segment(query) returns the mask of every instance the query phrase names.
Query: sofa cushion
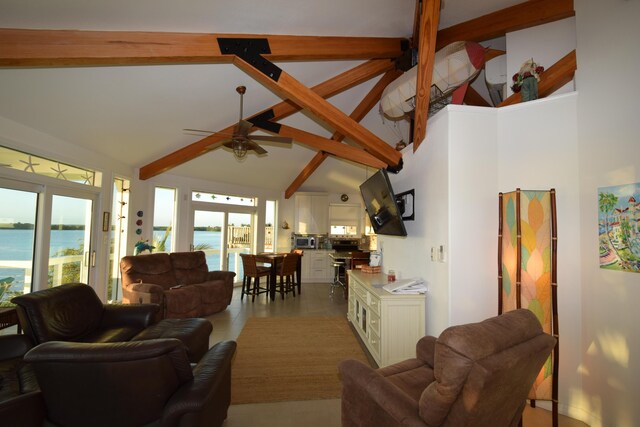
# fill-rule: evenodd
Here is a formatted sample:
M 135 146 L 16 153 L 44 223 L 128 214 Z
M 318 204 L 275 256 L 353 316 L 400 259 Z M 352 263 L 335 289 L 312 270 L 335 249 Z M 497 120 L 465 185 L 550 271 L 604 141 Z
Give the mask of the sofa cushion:
M 208 268 L 205 255 L 203 251 L 197 251 L 193 252 L 175 252 L 170 254 L 171 263 L 173 267 L 176 280 L 180 285 L 188 285 L 197 283 L 201 283 L 207 280 Z
M 226 285 L 225 281 L 220 280 L 206 281 L 205 282 L 192 285 L 190 285 L 198 289 L 200 294 L 201 304 L 199 316 L 205 316 L 224 310 L 229 303 L 232 292 L 233 289 Z
M 198 317 L 200 309 L 201 301 L 200 292 L 195 286 L 191 285 L 192 286 L 185 286 L 175 289 L 168 289 L 165 293 L 165 309 L 164 318 L 177 318 Z
M 165 253 L 156 253 L 156 254 L 132 256 L 126 256 L 121 259 L 120 264 L 122 274 L 123 286 L 133 283 L 148 283 L 160 285 L 165 289 L 178 285 L 173 270 L 169 254 Z

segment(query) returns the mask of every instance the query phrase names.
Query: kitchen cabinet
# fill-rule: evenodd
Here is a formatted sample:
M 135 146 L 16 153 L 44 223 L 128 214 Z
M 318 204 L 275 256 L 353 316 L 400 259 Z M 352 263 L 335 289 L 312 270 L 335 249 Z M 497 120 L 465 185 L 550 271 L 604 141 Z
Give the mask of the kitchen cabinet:
M 385 274 L 367 274 L 357 270 L 349 270 L 348 319 L 352 324 L 378 366 L 382 367 L 415 357 L 415 348 L 417 341 L 425 335 L 425 314 L 426 298 L 424 294 L 392 294 L 377 285 L 388 282 Z
M 328 221 L 329 211 L 328 194 L 324 193 L 296 193 L 294 197 L 295 199 L 295 208 L 294 215 L 295 223 L 294 232 L 304 234 L 327 234 L 329 229 Z
M 320 250 L 305 250 L 302 259 L 302 281 L 305 283 L 330 283 L 333 278 L 333 269 L 329 253 L 334 251 L 318 249 Z

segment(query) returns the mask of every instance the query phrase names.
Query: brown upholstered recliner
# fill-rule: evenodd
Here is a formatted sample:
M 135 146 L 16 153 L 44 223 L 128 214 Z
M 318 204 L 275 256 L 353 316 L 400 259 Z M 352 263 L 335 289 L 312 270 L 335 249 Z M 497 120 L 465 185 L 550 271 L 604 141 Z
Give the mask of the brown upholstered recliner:
M 189 252 L 161 253 L 133 256 L 124 256 L 120 262 L 122 276 L 123 302 L 131 304 L 146 303 L 159 304 L 164 318 L 180 318 L 206 316 L 226 309 L 232 297 L 235 272 L 223 271 L 209 271 L 203 251 Z
M 535 315 L 530 310 L 520 309 L 478 323 L 449 327 L 437 338 L 426 336 L 417 343 L 416 358 L 375 370 L 355 360 L 344 360 L 339 367 L 343 382 L 342 405 L 342 426 L 438 426 L 511 427 L 519 424 L 528 393 L 537 375 L 556 343 L 556 339 L 544 333 Z
M 25 335 L 29 336 L 35 345 L 49 341 L 111 342 L 120 341 L 128 341 L 154 323 L 158 306 L 154 304 L 146 304 L 133 306 L 127 305 L 103 304 L 90 286 L 79 283 L 71 283 L 14 297 L 11 301 L 15 304 L 21 326 Z
M 192 370 L 184 347 L 179 340 L 170 338 L 144 341 L 96 344 L 63 342 L 50 342 L 39 345 L 28 352 L 23 359 L 32 365 L 38 379 L 46 409 L 47 425 L 72 427 L 131 426 L 220 426 L 226 417 L 230 399 L 231 362 L 236 348 L 235 341 L 223 341 L 212 347 Z

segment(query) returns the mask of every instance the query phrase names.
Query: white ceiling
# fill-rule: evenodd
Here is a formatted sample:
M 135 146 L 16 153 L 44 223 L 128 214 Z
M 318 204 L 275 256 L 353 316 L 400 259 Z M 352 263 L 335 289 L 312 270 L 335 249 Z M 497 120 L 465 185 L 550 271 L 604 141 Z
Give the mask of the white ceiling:
M 219 130 L 237 121 L 239 101 L 235 86 L 246 85 L 245 117 L 281 101 L 278 97 L 231 64 L 21 69 L 0 69 L 0 115 L 19 123 L 118 160 L 133 167 L 140 167 L 199 139 L 183 132 L 183 128 Z M 232 1 L 210 0 L 114 0 L 98 2 L 81 0 L 0 0 L 0 28 L 21 28 L 272 34 L 401 37 L 411 37 L 415 0 L 236 0 Z M 269 154 L 261 157 L 251 154 L 241 163 L 227 149 L 217 149 L 171 170 L 172 174 L 284 191 L 316 152 L 294 142 L 292 146 L 263 145 Z M 300 189 L 339 192 L 354 190 L 365 177 L 364 168 L 330 157 Z M 440 20 L 442 28 L 521 2 L 521 0 L 489 0 L 478 2 L 459 0 L 445 0 Z M 357 65 L 355 61 L 327 61 L 312 63 L 281 63 L 277 65 L 306 85 L 312 86 Z M 406 127 L 396 127 L 382 120 L 375 108 L 361 123 L 393 146 L 407 132 Z M 329 100 L 348 115 L 376 80 L 363 84 Z M 282 122 L 326 136 L 332 133 L 301 112 Z

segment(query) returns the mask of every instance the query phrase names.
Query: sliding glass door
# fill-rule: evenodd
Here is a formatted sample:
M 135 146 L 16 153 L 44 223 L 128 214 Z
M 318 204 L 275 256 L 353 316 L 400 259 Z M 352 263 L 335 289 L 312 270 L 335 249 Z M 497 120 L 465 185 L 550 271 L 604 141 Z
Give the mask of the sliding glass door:
M 26 191 L 10 188 L 0 187 L 0 244 L 0 307 L 9 304 L 10 299 L 17 295 L 30 292 L 32 285 L 32 274 L 34 262 L 36 216 L 38 201 L 38 191 Z
M 94 261 L 92 255 L 91 241 L 93 201 L 87 198 L 53 195 L 51 207 L 50 236 L 48 271 L 48 283 L 49 287 L 72 282 L 89 283 L 90 270 Z
M 55 186 L 47 186 L 4 179 L 0 179 L 0 259 L 0 306 L 5 305 L 14 296 L 71 282 L 92 283 L 92 271 L 95 261 L 95 253 L 92 249 L 93 214 L 97 196 L 88 192 L 72 190 Z
M 236 272 L 238 281 L 243 277 L 242 265 L 239 253 L 251 253 L 254 240 L 253 214 L 248 213 L 195 209 L 193 217 L 193 227 L 192 250 L 201 250 L 205 252 L 208 266 L 210 270 L 226 270 Z

